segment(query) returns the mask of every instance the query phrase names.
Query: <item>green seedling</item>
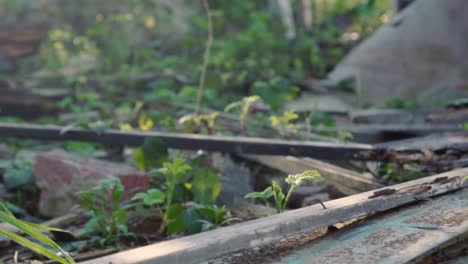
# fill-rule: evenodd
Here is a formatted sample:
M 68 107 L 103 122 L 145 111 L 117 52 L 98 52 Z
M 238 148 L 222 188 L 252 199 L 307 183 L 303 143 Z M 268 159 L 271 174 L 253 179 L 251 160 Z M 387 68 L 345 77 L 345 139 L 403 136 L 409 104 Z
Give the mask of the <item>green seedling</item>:
M 300 174 L 290 175 L 285 179 L 286 183 L 290 186 L 287 194 L 284 194 L 280 186 L 277 182 L 273 181 L 272 182 L 271 186 L 267 187 L 263 192 L 255 192 L 247 194 L 244 198 L 255 199 L 261 199 L 265 203 L 267 207 L 271 208 L 268 199 L 272 197 L 274 198 L 276 213 L 280 213 L 284 211 L 293 192 L 296 189 L 302 185 L 304 181 L 309 180 L 320 180 L 322 179 L 320 175 L 317 171 L 306 171 Z
M 165 179 L 165 186 L 166 188 L 164 197 L 164 205 L 165 211 L 162 216 L 162 223 L 160 231 L 163 232 L 167 227 L 171 219 L 170 217 L 173 206 L 173 200 L 176 193 L 176 186 L 185 182 L 187 178 L 187 174 L 186 173 L 192 169 L 183 159 L 179 158 L 175 158 L 172 162 L 164 162 L 162 168 L 150 171 L 150 174 L 162 174 Z
M 131 237 L 135 235 L 129 232 L 127 224 L 127 212 L 137 205 L 131 203 L 124 205 L 122 204 L 123 200 L 124 188 L 119 179 L 102 180 L 98 185 L 84 191 L 79 192 L 78 194 L 81 199 L 80 204 L 81 207 L 87 210 L 87 214 L 92 218 L 86 223 L 84 230 L 84 234 L 92 234 L 97 233 L 98 235 L 97 239 L 98 245 L 102 247 L 111 244 L 118 242 L 120 238 Z
M 225 112 L 229 112 L 235 110 L 239 111 L 239 118 L 242 132 L 243 130 L 244 132 L 245 128 L 246 119 L 248 115 L 250 107 L 255 103 L 260 101 L 262 99 L 258 96 L 254 95 L 254 96 L 245 97 L 239 101 L 233 102 L 226 106 L 224 110 Z
M 214 171 L 207 169 L 194 169 L 181 158 L 176 158 L 171 162 L 164 162 L 162 168 L 150 170 L 150 175 L 158 181 L 161 188 L 153 188 L 144 193 L 139 193 L 132 198 L 133 201 L 138 201 L 146 207 L 151 207 L 156 208 L 162 223 L 160 228 L 160 232 L 170 234 L 185 232 L 194 233 L 228 224 L 231 220 L 226 216 L 227 210 L 225 207 L 217 207 L 214 203 L 221 190 L 222 186 L 218 176 Z
M 204 219 L 197 221 L 203 223 L 203 230 L 208 230 L 215 229 L 219 227 L 224 226 L 232 222 L 241 220 L 238 218 L 229 217 L 228 214 L 229 211 L 224 205 L 220 207 L 216 205 L 206 205 L 202 206 L 198 209 L 201 215 Z
M 281 136 L 284 137 L 287 131 L 288 130 L 292 130 L 297 132 L 298 128 L 298 125 L 291 123 L 299 118 L 298 114 L 293 111 L 288 110 L 284 112 L 282 116 L 270 116 L 271 125 L 276 128 L 277 128 Z

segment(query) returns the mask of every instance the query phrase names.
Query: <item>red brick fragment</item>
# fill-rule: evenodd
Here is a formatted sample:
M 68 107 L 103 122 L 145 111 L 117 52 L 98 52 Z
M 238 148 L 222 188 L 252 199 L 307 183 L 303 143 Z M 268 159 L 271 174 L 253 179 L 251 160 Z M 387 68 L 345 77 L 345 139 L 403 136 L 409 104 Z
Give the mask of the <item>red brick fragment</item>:
M 102 180 L 109 178 L 120 178 L 125 189 L 124 197 L 129 200 L 136 192 L 146 191 L 148 187 L 149 179 L 147 174 L 129 166 L 85 157 L 60 151 L 51 151 L 35 155 L 35 164 L 33 170 L 33 174 L 36 184 L 41 189 L 41 194 L 39 204 L 39 212 L 46 216 L 57 216 L 62 215 L 68 211 L 77 204 L 77 198 L 76 193 L 96 185 Z

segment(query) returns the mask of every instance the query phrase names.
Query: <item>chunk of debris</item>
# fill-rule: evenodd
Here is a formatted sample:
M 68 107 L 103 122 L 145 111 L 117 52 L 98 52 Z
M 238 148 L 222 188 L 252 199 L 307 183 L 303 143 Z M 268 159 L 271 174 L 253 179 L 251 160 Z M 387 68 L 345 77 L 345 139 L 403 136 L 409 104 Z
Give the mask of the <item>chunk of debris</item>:
M 40 213 L 46 216 L 58 216 L 67 213 L 72 207 L 76 205 L 76 193 L 90 187 L 107 178 L 120 178 L 125 188 L 125 199 L 129 199 L 137 192 L 145 191 L 148 187 L 149 179 L 147 174 L 129 166 L 122 165 L 110 162 L 98 160 L 54 150 L 54 151 L 36 154 L 35 163 L 33 170 L 33 176 L 37 186 L 41 189 L 41 194 L 38 208 Z

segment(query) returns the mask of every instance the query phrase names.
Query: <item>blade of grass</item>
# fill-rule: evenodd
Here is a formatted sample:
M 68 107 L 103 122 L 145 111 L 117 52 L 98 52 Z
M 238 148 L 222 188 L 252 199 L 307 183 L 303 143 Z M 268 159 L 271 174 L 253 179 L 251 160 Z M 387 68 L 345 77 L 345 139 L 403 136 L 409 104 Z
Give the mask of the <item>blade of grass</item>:
M 13 216 L 5 212 L 0 212 L 0 221 L 10 224 L 26 234 L 36 239 L 40 242 L 54 249 L 56 249 L 60 251 L 65 255 L 66 259 L 70 261 L 74 260 L 70 257 L 68 255 L 61 247 L 48 237 L 34 228 L 25 223 L 20 220 L 17 219 Z M 75 262 L 70 262 L 73 263 Z
M 67 259 L 60 256 L 46 248 L 23 237 L 12 232 L 6 230 L 0 229 L 0 234 L 1 234 L 9 238 L 15 242 L 50 259 L 56 261 L 60 263 L 65 264 L 75 263 L 76 262 L 71 262 Z

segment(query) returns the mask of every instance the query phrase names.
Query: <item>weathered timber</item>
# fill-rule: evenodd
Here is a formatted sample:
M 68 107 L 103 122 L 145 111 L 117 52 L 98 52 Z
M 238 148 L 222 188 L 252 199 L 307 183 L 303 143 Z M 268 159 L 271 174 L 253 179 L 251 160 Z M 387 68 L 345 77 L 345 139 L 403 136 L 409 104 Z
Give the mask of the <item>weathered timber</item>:
M 456 125 L 447 125 L 417 124 L 410 125 L 394 124 L 383 124 L 379 125 L 366 125 L 344 126 L 339 128 L 343 130 L 353 134 L 374 134 L 376 133 L 399 136 L 419 136 L 442 132 L 446 132 L 461 131 L 463 130 L 460 126 Z
M 377 182 L 370 174 L 364 173 L 362 174 L 324 162 L 315 159 L 307 158 L 298 158 L 290 156 L 277 156 L 255 155 L 242 155 L 246 158 L 260 163 L 267 166 L 289 174 L 296 174 L 308 170 L 315 170 L 319 171 L 324 180 L 343 194 L 350 195 L 383 187 L 383 184 Z
M 435 113 L 427 116 L 426 121 L 432 123 L 459 123 L 468 122 L 468 108 L 462 108 L 460 109 L 449 109 L 443 112 L 439 113 Z
M 424 149 L 427 149 L 434 152 L 439 151 L 450 149 L 468 151 L 468 131 L 460 131 L 458 132 L 436 133 L 432 135 L 427 136 L 387 142 L 375 145 L 378 148 L 387 149 L 397 151 L 412 151 Z
M 364 144 L 344 144 L 324 142 L 284 140 L 246 137 L 235 137 L 189 134 L 154 132 L 125 132 L 117 130 L 107 130 L 101 133 L 79 129 L 65 129 L 59 126 L 50 126 L 0 123 L 0 137 L 7 137 L 26 138 L 48 140 L 72 140 L 96 142 L 114 145 L 122 145 L 137 146 L 143 144 L 145 138 L 157 138 L 163 141 L 169 148 L 195 150 L 200 150 L 226 152 L 244 154 L 257 154 L 280 155 L 303 156 L 329 160 L 346 160 L 353 159 L 360 160 L 363 152 L 367 152 L 372 150 L 372 146 Z
M 427 115 L 433 112 L 429 110 L 424 111 L 418 110 L 419 111 L 412 110 L 390 109 L 371 109 L 367 110 L 363 110 L 350 112 L 349 116 L 352 122 L 356 123 L 365 124 L 407 124 L 424 123 L 425 119 Z
M 339 131 L 345 131 L 351 133 L 353 136 L 353 141 L 371 144 L 384 142 L 392 140 L 399 140 L 414 137 L 424 136 L 435 133 L 463 131 L 460 125 L 456 124 L 394 124 L 389 123 L 385 124 L 361 124 L 355 125 L 351 124 L 338 124 L 336 128 L 321 128 L 321 131 L 325 132 L 336 133 Z
M 419 124 L 423 125 L 446 124 L 459 124 L 468 121 L 468 109 L 464 108 L 459 109 L 435 110 L 411 110 L 389 109 L 375 109 L 356 111 L 350 113 L 349 115 L 352 122 L 363 124 L 377 124 L 384 125 L 389 124 L 410 125 Z
M 256 220 L 221 228 L 211 231 L 125 251 L 112 255 L 88 261 L 83 263 L 103 264 L 152 263 L 182 263 L 186 264 L 199 263 L 236 251 L 258 246 L 273 242 L 289 237 L 338 223 L 395 208 L 427 198 L 447 193 L 461 188 L 462 177 L 468 174 L 467 168 L 391 186 L 397 191 L 393 194 L 369 198 L 374 195 L 373 191 L 363 193 L 336 200 L 325 202 L 326 210 L 320 205 L 315 205 Z M 422 187 L 427 191 L 416 191 Z
M 275 263 L 306 263 L 310 264 L 337 263 L 362 264 L 381 263 L 419 263 L 429 255 L 459 241 L 464 241 L 468 236 L 468 189 L 434 198 L 433 200 L 402 208 L 395 211 L 379 215 L 363 223 L 353 226 L 310 245 L 307 245 Z M 437 262 L 422 262 L 425 263 L 441 263 Z

